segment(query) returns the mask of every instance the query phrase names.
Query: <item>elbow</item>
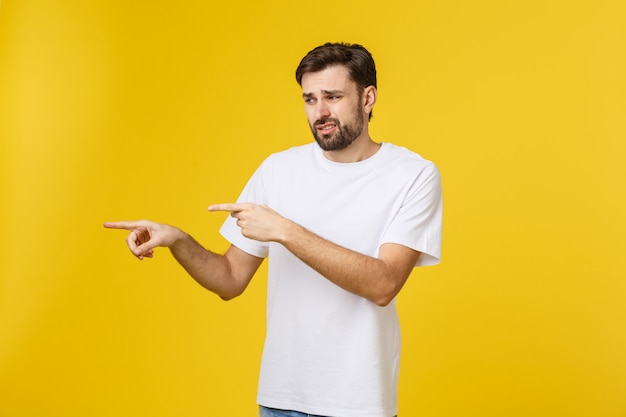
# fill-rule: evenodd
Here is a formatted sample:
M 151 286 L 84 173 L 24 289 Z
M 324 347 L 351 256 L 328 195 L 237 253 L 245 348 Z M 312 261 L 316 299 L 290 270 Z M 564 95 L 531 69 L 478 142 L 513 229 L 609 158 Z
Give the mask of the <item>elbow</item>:
M 390 304 L 393 299 L 396 297 L 394 296 L 379 296 L 372 300 L 377 306 L 381 307 L 385 307 Z
M 235 291 L 234 291 L 226 293 L 222 293 L 218 294 L 220 298 L 224 301 L 229 301 L 234 299 L 241 295 L 243 292 L 243 290 L 239 291 L 239 290 Z
M 400 289 L 393 288 L 385 291 L 382 291 L 370 300 L 380 307 L 385 307 L 393 301 L 397 295 Z
M 224 301 L 229 301 L 235 298 L 236 298 L 236 296 L 226 295 L 219 295 L 220 299 L 222 299 Z
M 224 301 L 229 301 L 234 299 L 243 294 L 246 287 L 244 286 L 229 286 L 222 287 L 218 288 L 213 288 L 205 287 L 210 291 L 214 293 L 220 297 Z
M 370 298 L 370 300 L 380 307 L 385 307 L 391 303 L 396 297 L 402 288 L 405 281 L 397 282 L 393 280 L 389 280 L 386 285 L 384 285 L 377 290 L 373 297 Z

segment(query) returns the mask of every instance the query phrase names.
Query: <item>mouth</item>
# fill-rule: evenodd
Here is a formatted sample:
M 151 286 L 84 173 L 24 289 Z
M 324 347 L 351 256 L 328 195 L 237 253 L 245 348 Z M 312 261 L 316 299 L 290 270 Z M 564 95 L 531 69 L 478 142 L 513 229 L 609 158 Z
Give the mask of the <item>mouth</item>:
M 330 133 L 335 129 L 337 128 L 337 124 L 332 122 L 326 122 L 324 123 L 316 123 L 316 129 L 320 134 L 324 134 L 326 135 Z

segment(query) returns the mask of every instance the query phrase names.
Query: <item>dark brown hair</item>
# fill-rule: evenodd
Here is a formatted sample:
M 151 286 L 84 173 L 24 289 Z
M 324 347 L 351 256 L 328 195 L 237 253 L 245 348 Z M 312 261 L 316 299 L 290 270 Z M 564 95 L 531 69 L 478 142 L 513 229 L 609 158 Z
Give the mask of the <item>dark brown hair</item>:
M 347 68 L 351 79 L 357 84 L 357 88 L 360 96 L 366 87 L 371 86 L 377 87 L 375 63 L 372 56 L 366 48 L 359 44 L 341 43 L 327 43 L 311 50 L 307 54 L 300 62 L 295 72 L 296 80 L 300 86 L 304 74 L 310 72 L 318 72 L 335 65 L 342 65 Z

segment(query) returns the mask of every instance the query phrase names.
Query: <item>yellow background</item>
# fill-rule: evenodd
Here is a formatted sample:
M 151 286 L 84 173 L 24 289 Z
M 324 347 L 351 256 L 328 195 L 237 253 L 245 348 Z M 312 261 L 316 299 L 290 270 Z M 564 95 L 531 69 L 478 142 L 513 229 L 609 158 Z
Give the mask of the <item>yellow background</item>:
M 0 234 L 0 416 L 254 416 L 257 371 L 264 333 L 265 269 L 261 271 L 243 296 L 227 304 L 196 285 L 163 249 L 154 259 L 138 262 L 126 250 L 123 232 L 103 230 L 102 221 L 145 217 L 178 225 L 216 252 L 227 248 L 217 231 L 225 215 L 205 211 L 208 204 L 234 201 L 250 174 L 268 153 L 311 141 L 293 72 L 301 56 L 324 41 L 360 42 L 372 51 L 379 70 L 379 99 L 371 124 L 373 138 L 410 147 L 438 164 L 443 177 L 445 203 L 444 260 L 440 266 L 416 270 L 398 300 L 404 335 L 400 390 L 400 416 L 555 416 L 626 417 L 626 80 L 626 3 L 620 0 L 552 1 L 453 0 L 328 2 L 258 1 L 241 2 L 161 1 L 3 1 L 0 10 Z

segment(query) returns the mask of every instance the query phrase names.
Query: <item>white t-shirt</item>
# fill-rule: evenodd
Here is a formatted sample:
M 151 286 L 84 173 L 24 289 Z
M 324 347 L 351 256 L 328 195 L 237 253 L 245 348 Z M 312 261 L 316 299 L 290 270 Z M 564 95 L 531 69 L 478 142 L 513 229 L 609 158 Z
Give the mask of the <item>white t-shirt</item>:
M 234 245 L 253 256 L 269 257 L 267 304 L 267 332 L 261 368 L 257 401 L 263 406 L 320 415 L 346 417 L 389 417 L 397 414 L 397 388 L 401 339 L 395 301 L 383 307 L 344 290 L 317 273 L 279 244 L 259 242 L 243 237 L 233 218 L 229 216 L 221 229 L 222 235 Z M 267 158 L 250 179 L 238 201 L 265 204 L 319 236 L 337 244 L 375 258 L 383 243 L 398 243 L 423 253 L 416 265 L 431 265 L 439 262 L 441 246 L 441 223 L 442 211 L 440 178 L 435 164 L 406 149 L 386 142 L 370 159 L 354 163 L 338 163 L 327 160 L 315 142 L 274 154 Z

